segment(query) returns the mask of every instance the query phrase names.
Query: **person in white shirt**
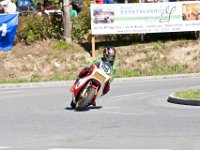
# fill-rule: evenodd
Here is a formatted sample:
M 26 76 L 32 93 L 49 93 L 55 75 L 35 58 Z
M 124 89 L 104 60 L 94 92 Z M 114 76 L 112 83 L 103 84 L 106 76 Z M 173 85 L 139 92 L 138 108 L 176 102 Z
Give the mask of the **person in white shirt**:
M 4 13 L 16 13 L 17 8 L 15 2 L 14 4 L 13 0 L 5 0 L 0 2 L 0 7 L 4 8 Z

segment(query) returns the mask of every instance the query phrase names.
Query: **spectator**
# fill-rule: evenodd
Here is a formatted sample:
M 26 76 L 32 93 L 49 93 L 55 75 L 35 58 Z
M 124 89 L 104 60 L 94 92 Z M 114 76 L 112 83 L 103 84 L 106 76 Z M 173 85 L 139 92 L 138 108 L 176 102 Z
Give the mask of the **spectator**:
M 4 13 L 4 8 L 0 6 L 0 14 Z
M 73 8 L 73 7 L 70 3 L 69 7 L 70 11 L 70 16 L 72 16 L 77 17 L 78 15 L 77 11 L 74 9 Z
M 156 1 L 152 0 L 143 0 L 143 3 L 155 3 L 155 1 L 159 2 L 157 1 L 159 0 L 154 0 Z
M 35 6 L 33 1 L 31 0 L 17 0 L 17 9 L 21 14 L 21 16 L 24 12 L 26 14 L 30 12 L 33 12 Z
M 169 2 L 168 0 L 157 0 L 154 2 L 158 3 Z
M 43 7 L 42 3 L 39 1 L 36 5 L 36 11 L 39 16 L 42 16 L 44 8 Z
M 104 0 L 94 0 L 94 3 L 97 4 L 104 4 Z
M 56 9 L 56 7 L 54 3 L 49 0 L 44 0 L 44 9 L 48 10 L 52 10 Z
M 76 12 L 78 13 L 83 9 L 84 5 L 82 0 L 72 0 L 71 4 L 74 10 L 78 11 Z
M 16 13 L 17 8 L 15 2 L 14 4 L 14 0 L 3 0 L 5 1 L 1 1 L 0 4 L 1 9 L 3 9 L 3 11 L 1 12 L 8 13 Z
M 104 4 L 110 4 L 114 3 L 114 0 L 104 0 Z
M 117 0 L 117 3 L 125 3 L 125 0 Z

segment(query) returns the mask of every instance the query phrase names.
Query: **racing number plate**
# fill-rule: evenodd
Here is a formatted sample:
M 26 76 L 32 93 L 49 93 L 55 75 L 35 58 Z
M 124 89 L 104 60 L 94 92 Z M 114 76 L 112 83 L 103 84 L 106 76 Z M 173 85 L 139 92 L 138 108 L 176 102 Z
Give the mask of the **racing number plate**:
M 97 72 L 95 72 L 94 76 L 99 80 L 102 82 L 104 82 L 106 78 L 104 76 Z

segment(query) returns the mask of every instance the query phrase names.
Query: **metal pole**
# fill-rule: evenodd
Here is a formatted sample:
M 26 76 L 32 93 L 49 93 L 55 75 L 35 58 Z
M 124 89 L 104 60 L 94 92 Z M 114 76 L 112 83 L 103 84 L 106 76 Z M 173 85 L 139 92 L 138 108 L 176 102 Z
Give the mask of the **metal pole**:
M 144 39 L 144 34 L 141 34 L 141 40 L 143 43 Z M 142 0 L 139 0 L 139 3 L 142 3 Z
M 95 37 L 96 36 L 92 35 L 92 57 L 94 60 L 95 56 Z

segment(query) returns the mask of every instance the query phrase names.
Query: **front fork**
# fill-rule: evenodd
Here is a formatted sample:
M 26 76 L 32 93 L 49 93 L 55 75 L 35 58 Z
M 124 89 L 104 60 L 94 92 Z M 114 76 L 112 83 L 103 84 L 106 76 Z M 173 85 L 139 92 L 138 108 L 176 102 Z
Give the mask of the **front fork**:
M 98 93 L 98 87 L 95 87 L 97 86 L 92 85 L 92 83 L 90 80 L 84 88 L 83 93 L 82 91 L 80 97 L 83 98 L 84 98 L 85 95 L 87 91 L 90 86 L 94 87 L 96 90 L 95 95 L 93 100 L 95 101 Z M 74 93 L 72 93 L 72 101 L 76 104 L 77 103 L 76 98 L 74 95 Z
M 83 91 L 80 96 L 82 98 L 84 98 L 86 93 L 88 89 L 91 85 L 91 81 L 90 80 L 84 88 Z

